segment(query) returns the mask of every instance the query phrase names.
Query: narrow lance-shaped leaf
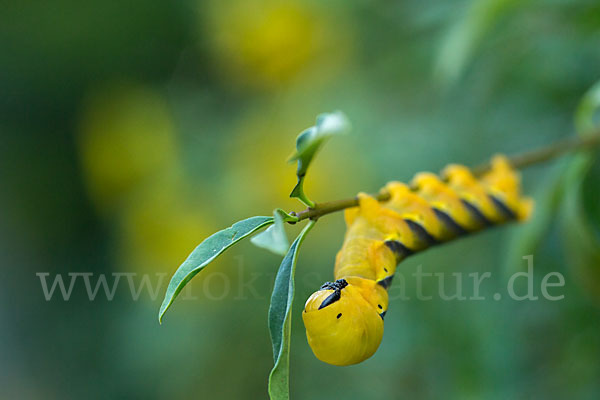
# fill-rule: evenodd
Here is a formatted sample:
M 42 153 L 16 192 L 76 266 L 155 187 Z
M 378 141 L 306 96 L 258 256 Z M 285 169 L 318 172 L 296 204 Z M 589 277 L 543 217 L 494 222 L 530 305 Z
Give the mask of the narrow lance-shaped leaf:
M 209 263 L 231 246 L 261 228 L 272 224 L 274 221 L 273 217 L 267 216 L 256 216 L 238 222 L 229 227 L 210 236 L 197 246 L 174 274 L 169 284 L 162 304 L 159 313 L 159 322 L 162 322 L 163 315 L 186 284 Z
M 284 256 L 289 248 L 289 242 L 285 233 L 284 222 L 294 222 L 298 220 L 298 218 L 288 214 L 281 209 L 276 209 L 274 212 L 274 225 L 269 227 L 263 232 L 251 238 L 251 242 L 255 245 L 270 251 L 278 255 Z
M 294 294 L 294 279 L 298 250 L 306 235 L 314 225 L 315 221 L 310 221 L 293 243 L 281 264 L 276 277 L 269 310 L 269 328 L 273 345 L 274 365 L 269 377 L 269 397 L 273 400 L 289 399 L 289 360 L 291 325 L 291 313 Z
M 320 114 L 317 118 L 316 125 L 305 130 L 297 137 L 296 144 L 296 152 L 290 157 L 290 161 L 298 160 L 297 175 L 298 181 L 291 193 L 290 197 L 299 199 L 309 206 L 313 206 L 315 204 L 304 195 L 303 183 L 306 173 L 309 166 L 316 153 L 324 142 L 333 135 L 346 133 L 350 130 L 350 125 L 346 116 L 342 112 L 338 111 L 337 112 Z

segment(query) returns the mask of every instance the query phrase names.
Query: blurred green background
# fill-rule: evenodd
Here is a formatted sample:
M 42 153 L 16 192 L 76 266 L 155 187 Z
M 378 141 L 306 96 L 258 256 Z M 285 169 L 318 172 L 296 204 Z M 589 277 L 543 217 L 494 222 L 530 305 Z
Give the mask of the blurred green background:
M 310 167 L 305 190 L 316 202 L 348 197 L 360 191 L 374 192 L 391 179 L 407 181 L 419 170 L 438 171 L 449 162 L 477 165 L 496 152 L 517 153 L 574 133 L 573 114 L 583 94 L 600 78 L 600 3 L 594 0 L 350 1 L 225 1 L 123 2 L 57 0 L 4 2 L 0 14 L 0 274 L 0 397 L 19 399 L 247 399 L 264 398 L 272 357 L 267 324 L 268 298 L 280 259 L 243 241 L 192 281 L 192 291 L 176 301 L 160 327 L 156 317 L 168 279 L 197 243 L 213 232 L 251 215 L 269 215 L 276 206 L 298 211 L 304 207 L 287 197 L 295 182 L 294 165 L 285 163 L 298 133 L 323 111 L 344 110 L 353 124 L 352 135 L 332 139 Z M 344 235 L 342 214 L 326 216 L 309 235 L 300 254 L 292 332 L 291 387 L 292 398 L 363 399 L 532 399 L 596 399 L 600 394 L 600 262 L 598 240 L 600 168 L 596 163 L 586 175 L 582 193 L 568 194 L 588 230 L 566 212 L 554 184 L 567 162 L 555 162 L 525 171 L 524 189 L 538 201 L 538 212 L 531 225 L 503 227 L 411 258 L 399 268 L 408 276 L 421 264 L 425 272 L 492 272 L 493 278 L 481 287 L 487 301 L 391 301 L 383 343 L 375 356 L 360 365 L 342 368 L 326 365 L 314 358 L 306 342 L 300 312 L 307 296 L 333 275 L 333 261 Z M 527 266 L 521 256 L 534 253 L 536 291 L 544 274 L 556 270 L 566 276 L 563 301 L 493 301 L 490 295 L 504 287 L 510 274 Z M 101 274 L 130 273 L 136 286 L 144 275 L 158 292 L 132 298 L 126 277 L 122 277 L 111 302 L 101 291 L 91 302 L 80 275 L 67 302 L 57 294 L 46 302 L 39 273 L 62 274 L 68 286 L 70 272 L 90 273 L 93 288 Z M 407 295 L 415 293 L 407 279 Z

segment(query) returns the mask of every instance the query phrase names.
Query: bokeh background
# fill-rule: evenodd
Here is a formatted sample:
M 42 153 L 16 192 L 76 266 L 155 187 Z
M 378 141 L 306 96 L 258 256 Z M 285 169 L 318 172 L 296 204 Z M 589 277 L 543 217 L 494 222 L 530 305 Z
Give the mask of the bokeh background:
M 600 77 L 600 4 L 595 0 L 347 1 L 226 1 L 123 2 L 58 0 L 3 2 L 0 19 L 0 397 L 16 399 L 265 399 L 272 354 L 267 325 L 268 299 L 280 258 L 243 241 L 200 274 L 167 314 L 161 327 L 155 318 L 170 275 L 203 238 L 245 217 L 270 214 L 275 206 L 297 211 L 304 207 L 287 197 L 295 182 L 294 165 L 285 162 L 293 149 L 295 136 L 324 111 L 344 110 L 353 124 L 352 135 L 331 139 L 311 166 L 305 189 L 317 201 L 349 197 L 360 191 L 375 191 L 391 179 L 407 180 L 420 170 L 438 171 L 450 161 L 476 165 L 496 152 L 517 153 L 574 134 L 574 113 L 582 96 Z M 309 235 L 300 254 L 292 332 L 291 393 L 293 398 L 362 399 L 532 399 L 596 399 L 600 394 L 600 348 L 599 165 L 582 177 L 584 190 L 563 194 L 555 181 L 568 166 L 567 160 L 525 170 L 524 185 L 540 206 L 531 226 L 508 226 L 424 253 L 405 262 L 401 269 L 408 277 L 421 264 L 425 272 L 492 272 L 493 277 L 481 289 L 487 301 L 393 301 L 387 314 L 385 339 L 376 355 L 360 365 L 340 369 L 317 361 L 307 344 L 299 312 L 307 296 L 332 275 L 334 257 L 343 240 L 344 227 L 341 213 L 325 217 Z M 493 301 L 490 295 L 504 288 L 510 274 L 525 268 L 525 254 L 534 254 L 536 295 L 543 275 L 556 270 L 566 277 L 563 301 Z M 92 302 L 80 276 L 67 302 L 57 294 L 46 302 L 39 277 L 40 271 L 70 279 L 68 273 L 90 273 L 93 287 L 102 273 L 114 284 L 113 273 L 128 273 L 137 288 L 145 275 L 157 294 L 144 290 L 135 301 L 123 276 L 110 302 L 101 290 Z M 575 204 L 576 218 L 563 208 Z M 406 294 L 415 294 L 409 279 Z

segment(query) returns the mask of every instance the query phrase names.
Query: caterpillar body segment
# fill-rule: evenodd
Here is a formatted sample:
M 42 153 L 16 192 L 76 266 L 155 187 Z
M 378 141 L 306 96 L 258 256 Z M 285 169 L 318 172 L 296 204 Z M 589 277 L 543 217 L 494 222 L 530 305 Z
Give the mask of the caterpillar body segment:
M 436 175 L 431 173 L 419 173 L 413 178 L 412 183 L 413 190 L 429 203 L 434 212 L 445 214 L 453 223 L 455 230 L 461 230 L 465 232 L 483 228 L 481 222 L 474 219 L 474 217 L 470 212 L 463 199 Z M 446 227 L 451 224 L 443 223 L 441 227 Z
M 400 214 L 408 222 L 412 222 L 422 227 L 434 240 L 438 241 L 443 240 L 449 237 L 447 232 L 442 225 L 440 225 L 437 219 L 436 214 L 426 199 L 420 196 L 409 188 L 409 186 L 399 182 L 389 182 L 384 189 L 391 194 L 391 199 L 386 203 L 386 207 Z
M 494 202 L 484 186 L 476 179 L 466 167 L 457 165 L 450 165 L 442 171 L 442 178 L 446 181 L 449 188 L 457 194 L 472 217 L 476 218 L 480 228 L 499 223 L 505 219 L 502 210 L 496 207 Z
M 383 333 L 383 321 L 388 305 L 387 289 L 391 283 L 398 263 L 413 254 L 431 247 L 492 226 L 512 221 L 524 221 L 531 213 L 534 202 L 521 196 L 519 176 L 502 155 L 492 158 L 491 170 L 478 179 L 465 166 L 451 165 L 443 170 L 440 176 L 430 173 L 418 173 L 409 185 L 398 182 L 389 182 L 383 190 L 390 194 L 390 199 L 382 203 L 363 193 L 358 194 L 359 206 L 345 211 L 347 230 L 342 248 L 337 254 L 334 272 L 335 281 L 326 283 L 307 300 L 302 314 L 309 344 L 318 360 L 335 365 L 349 365 L 361 362 L 373 355 L 379 346 Z

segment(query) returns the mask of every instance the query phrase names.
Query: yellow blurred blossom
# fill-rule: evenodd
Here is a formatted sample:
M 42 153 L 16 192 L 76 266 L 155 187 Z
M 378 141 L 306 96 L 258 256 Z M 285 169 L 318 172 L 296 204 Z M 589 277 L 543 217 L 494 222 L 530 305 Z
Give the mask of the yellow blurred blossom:
M 171 118 L 165 101 L 155 92 L 150 89 L 131 84 L 108 85 L 95 91 L 85 101 L 80 124 L 79 146 L 85 180 L 93 200 L 101 211 L 113 211 L 118 204 L 131 189 L 163 170 L 173 168 L 177 163 L 175 138 Z
M 212 1 L 209 6 L 202 8 L 205 24 L 204 39 L 217 57 L 218 67 L 227 72 L 227 78 L 233 78 L 237 83 L 263 88 L 272 88 L 291 81 L 301 73 L 313 67 L 318 67 L 320 75 L 326 73 L 331 64 L 342 64 L 351 41 L 338 12 L 335 26 L 329 22 L 320 8 L 310 2 L 296 1 L 281 2 L 272 0 L 249 2 L 236 0 L 232 2 Z

